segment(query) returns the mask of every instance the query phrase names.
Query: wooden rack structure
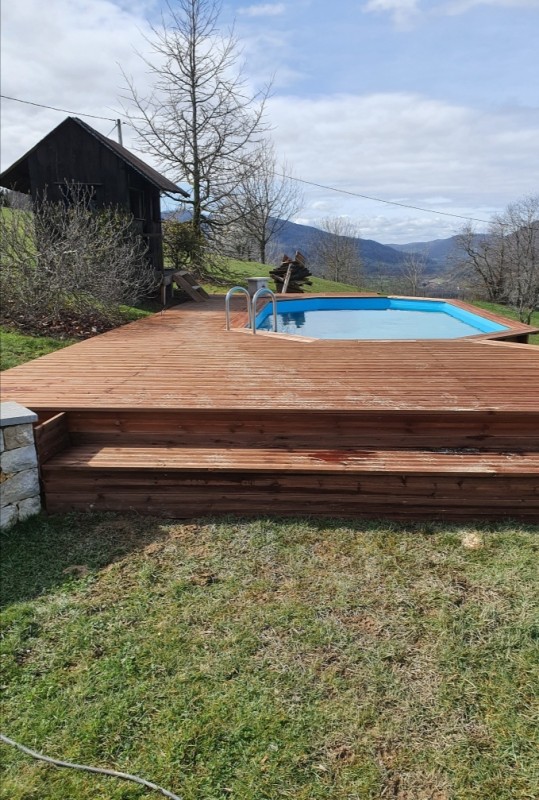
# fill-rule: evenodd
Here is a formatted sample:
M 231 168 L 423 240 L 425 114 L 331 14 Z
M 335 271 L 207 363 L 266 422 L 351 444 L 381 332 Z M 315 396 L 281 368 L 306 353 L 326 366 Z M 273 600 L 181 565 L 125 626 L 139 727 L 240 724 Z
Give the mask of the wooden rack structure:
M 312 275 L 306 266 L 305 257 L 297 250 L 293 259 L 284 253 L 281 264 L 269 273 L 275 282 L 277 292 L 282 294 L 291 293 L 304 293 L 303 285 L 312 285 L 308 278 Z

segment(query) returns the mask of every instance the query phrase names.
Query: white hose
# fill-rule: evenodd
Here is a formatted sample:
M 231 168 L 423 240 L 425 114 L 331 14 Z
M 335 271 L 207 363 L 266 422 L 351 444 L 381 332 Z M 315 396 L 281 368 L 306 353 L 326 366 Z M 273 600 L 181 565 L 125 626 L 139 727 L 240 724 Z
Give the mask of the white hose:
M 87 772 L 100 774 L 134 782 L 160 793 L 170 800 L 182 800 L 179 796 L 151 782 L 133 775 L 113 770 L 100 768 L 72 763 L 55 759 L 30 749 L 22 745 L 0 733 L 0 741 L 15 747 L 22 752 L 38 760 L 44 761 L 59 767 L 70 768 Z

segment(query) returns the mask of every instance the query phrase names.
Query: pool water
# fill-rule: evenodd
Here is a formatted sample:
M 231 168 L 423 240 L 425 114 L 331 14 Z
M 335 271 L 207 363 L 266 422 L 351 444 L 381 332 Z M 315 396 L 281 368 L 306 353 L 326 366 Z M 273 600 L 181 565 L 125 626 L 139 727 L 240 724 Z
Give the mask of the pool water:
M 323 339 L 402 340 L 431 339 L 451 339 L 487 333 L 503 332 L 507 327 L 443 301 L 425 300 L 411 300 L 382 297 L 368 298 L 346 297 L 331 298 L 327 297 L 277 301 L 278 333 L 283 333 Z M 273 331 L 273 318 L 271 302 L 256 317 L 257 330 Z

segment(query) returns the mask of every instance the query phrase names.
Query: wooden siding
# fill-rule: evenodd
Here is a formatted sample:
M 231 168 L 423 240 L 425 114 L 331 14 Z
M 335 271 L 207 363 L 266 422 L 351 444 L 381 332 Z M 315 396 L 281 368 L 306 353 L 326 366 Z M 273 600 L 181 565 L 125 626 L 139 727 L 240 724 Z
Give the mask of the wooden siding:
M 148 259 L 152 268 L 156 270 L 163 270 L 163 255 L 159 188 L 154 181 L 135 167 L 139 165 L 159 180 L 160 176 L 127 151 L 99 134 L 80 120 L 68 118 L 34 147 L 15 165 L 3 174 L 3 184 L 15 190 L 31 194 L 33 199 L 45 197 L 52 202 L 65 202 L 66 184 L 75 183 L 93 187 L 93 201 L 98 208 L 110 207 L 123 209 L 128 214 L 131 210 L 130 190 L 140 192 L 143 199 L 141 205 L 142 213 L 134 221 L 135 229 L 141 234 L 148 249 Z M 161 176 L 161 180 L 174 190 L 174 185 Z

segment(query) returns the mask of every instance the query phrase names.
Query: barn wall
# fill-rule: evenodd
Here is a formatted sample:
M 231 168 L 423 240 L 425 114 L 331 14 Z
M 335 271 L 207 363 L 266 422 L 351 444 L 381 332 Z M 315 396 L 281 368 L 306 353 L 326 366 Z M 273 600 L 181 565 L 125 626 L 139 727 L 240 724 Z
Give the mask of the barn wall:
M 32 197 L 40 196 L 46 186 L 47 199 L 57 201 L 64 199 L 66 181 L 93 185 L 95 202 L 98 207 L 116 206 L 134 213 L 137 229 L 148 245 L 150 263 L 153 269 L 163 269 L 160 212 L 160 199 L 159 190 L 105 146 L 75 123 L 64 125 L 56 131 L 54 137 L 46 139 L 29 155 L 28 164 Z

